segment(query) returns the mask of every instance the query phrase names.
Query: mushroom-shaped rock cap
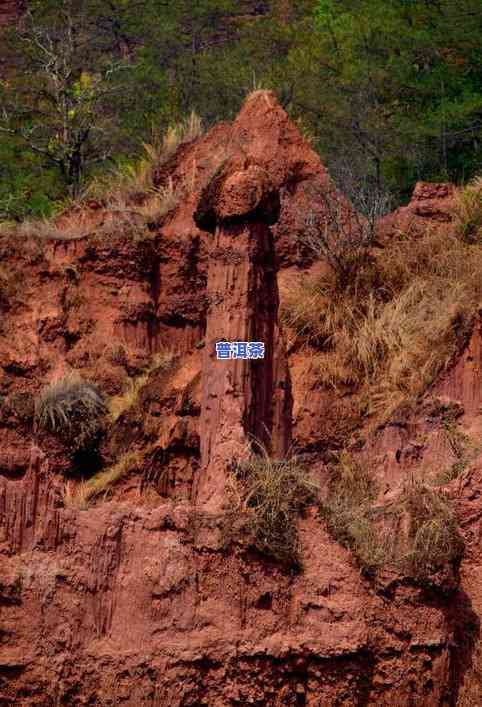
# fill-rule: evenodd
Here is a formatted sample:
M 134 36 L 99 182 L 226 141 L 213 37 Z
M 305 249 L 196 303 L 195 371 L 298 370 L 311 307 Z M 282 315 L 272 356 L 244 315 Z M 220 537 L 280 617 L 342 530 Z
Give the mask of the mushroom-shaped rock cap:
M 265 170 L 258 166 L 252 165 L 245 170 L 236 172 L 226 178 L 220 191 L 215 209 L 217 214 L 220 219 L 225 219 L 249 214 L 257 208 L 269 192 L 270 188 L 270 184 L 268 175 Z
M 194 217 L 197 224 L 204 229 L 213 231 L 217 223 L 240 220 L 248 217 L 259 210 L 263 211 L 264 217 L 267 218 L 272 215 L 274 202 L 278 203 L 277 199 L 270 199 L 273 190 L 267 171 L 256 165 L 250 165 L 237 170 L 231 163 L 216 175 L 201 195 L 198 206 Z
M 200 196 L 194 218 L 198 226 L 206 230 L 213 231 L 216 223 L 232 219 L 243 219 L 256 211 L 263 214 L 263 220 L 271 218 L 276 212 L 276 205 L 279 201 L 279 191 L 284 186 L 316 176 L 327 178 L 318 156 L 303 138 L 296 125 L 292 123 L 272 92 L 258 91 L 248 97 L 226 137 L 226 158 Z

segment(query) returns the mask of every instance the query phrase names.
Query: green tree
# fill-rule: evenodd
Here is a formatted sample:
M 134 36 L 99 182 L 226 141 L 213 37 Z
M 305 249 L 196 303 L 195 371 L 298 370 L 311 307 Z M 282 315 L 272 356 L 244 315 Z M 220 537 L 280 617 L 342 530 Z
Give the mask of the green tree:
M 482 124 L 482 87 L 480 67 L 482 52 L 482 8 L 479 0 L 440 0 L 433 2 L 425 0 L 319 0 L 313 17 L 313 30 L 305 35 L 306 42 L 292 49 L 291 60 L 300 71 L 295 100 L 298 109 L 309 113 L 320 138 L 320 148 L 331 163 L 336 164 L 337 156 L 351 154 L 351 159 L 366 169 L 377 183 L 388 181 L 392 188 L 410 188 L 416 178 L 463 179 L 481 167 L 480 136 Z
M 16 36 L 17 46 L 21 49 L 24 66 L 29 72 L 19 72 L 15 80 L 2 87 L 2 103 L 0 130 L 20 140 L 30 150 L 57 168 L 71 195 L 77 196 L 86 170 L 93 164 L 107 159 L 111 150 L 109 131 L 114 117 L 109 108 L 110 96 L 120 88 L 116 78 L 125 64 L 104 55 L 95 44 L 95 35 L 89 34 L 85 13 L 79 13 L 73 3 L 63 2 L 61 7 L 55 7 L 55 13 L 43 13 L 42 19 L 35 11 L 26 13 Z M 90 68 L 93 58 L 95 58 L 95 68 Z

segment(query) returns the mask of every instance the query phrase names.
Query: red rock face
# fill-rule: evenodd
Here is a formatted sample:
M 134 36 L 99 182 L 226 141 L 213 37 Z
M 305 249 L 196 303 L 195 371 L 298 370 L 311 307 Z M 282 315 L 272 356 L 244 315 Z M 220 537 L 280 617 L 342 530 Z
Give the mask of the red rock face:
M 64 218 L 83 219 L 88 235 L 74 242 L 0 241 L 2 260 L 16 277 L 0 325 L 0 705 L 33 705 L 232 706 L 424 705 L 481 704 L 476 680 L 479 615 L 481 610 L 479 476 L 477 461 L 465 476 L 445 488 L 456 504 L 469 551 L 460 571 L 443 590 L 427 591 L 403 577 L 386 577 L 378 586 L 361 575 L 349 552 L 330 538 L 314 507 L 300 520 L 303 572 L 294 572 L 237 544 L 225 548 L 222 535 L 228 464 L 246 453 L 252 436 L 261 440 L 274 456 L 282 456 L 292 445 L 313 455 L 313 469 L 323 484 L 325 469 L 317 455 L 349 434 L 354 425 L 347 402 L 313 389 L 306 396 L 291 380 L 300 352 L 288 357 L 278 314 L 279 269 L 304 268 L 309 264 L 295 239 L 304 226 L 300 209 L 323 209 L 316 197 L 332 189 L 325 169 L 270 93 L 260 92 L 249 98 L 233 125 L 223 124 L 181 150 L 156 176 L 157 185 L 168 179 L 186 189 L 179 205 L 145 238 L 132 238 L 115 221 L 107 238 L 101 228 L 113 216 L 96 207 Z M 111 495 L 82 510 L 68 506 L 68 488 L 95 471 L 93 458 L 73 461 L 71 450 L 52 435 L 33 433 L 32 400 L 45 383 L 72 367 L 113 396 L 150 365 L 137 395 L 107 430 L 100 451 L 105 467 L 124 458 L 128 451 L 142 454 L 142 463 L 115 486 Z M 480 333 L 477 326 L 460 357 L 409 419 L 394 421 L 368 439 L 365 452 L 390 493 L 421 461 L 446 464 L 452 460 L 436 410 L 441 399 L 455 407 L 463 428 L 477 435 L 480 403 Z M 265 342 L 265 359 L 217 361 L 214 344 L 221 339 Z M 438 213 L 445 195 L 418 188 L 416 200 Z M 152 359 L 168 349 L 173 352 L 170 368 L 152 366 Z
M 453 219 L 454 198 L 456 189 L 452 184 L 439 184 L 419 182 L 416 186 L 409 204 L 382 218 L 378 225 L 380 236 L 390 236 L 403 232 L 413 237 L 424 232 L 427 226 L 435 226 L 441 230 L 450 230 Z
M 0 0 L 0 26 L 10 23 L 19 16 L 23 8 L 24 3 L 19 0 Z

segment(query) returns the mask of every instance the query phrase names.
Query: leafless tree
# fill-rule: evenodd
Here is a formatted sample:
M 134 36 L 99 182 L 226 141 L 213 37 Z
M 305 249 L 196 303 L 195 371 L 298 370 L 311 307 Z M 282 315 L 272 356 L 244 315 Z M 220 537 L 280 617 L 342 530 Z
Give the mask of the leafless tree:
M 25 65 L 30 75 L 23 77 L 24 84 L 2 87 L 0 118 L 0 131 L 16 136 L 33 152 L 40 155 L 57 168 L 73 196 L 78 194 L 84 173 L 88 166 L 106 159 L 110 153 L 109 135 L 112 117 L 109 113 L 109 99 L 118 88 L 113 77 L 127 65 L 121 61 L 100 61 L 94 73 L 84 68 L 92 39 L 83 18 L 68 0 L 66 0 L 52 25 L 42 22 L 30 12 L 26 13 L 18 30 L 19 47 L 28 60 Z
M 391 198 L 388 191 L 381 189 L 367 177 L 359 178 L 346 162 L 343 170 L 338 173 L 338 184 L 343 187 L 343 192 L 332 188 L 323 195 L 321 207 L 318 214 L 312 209 L 307 217 L 302 241 L 320 258 L 325 260 L 335 273 L 339 287 L 343 290 L 356 280 L 358 273 L 369 261 L 369 250 L 376 242 L 376 221 L 389 210 Z

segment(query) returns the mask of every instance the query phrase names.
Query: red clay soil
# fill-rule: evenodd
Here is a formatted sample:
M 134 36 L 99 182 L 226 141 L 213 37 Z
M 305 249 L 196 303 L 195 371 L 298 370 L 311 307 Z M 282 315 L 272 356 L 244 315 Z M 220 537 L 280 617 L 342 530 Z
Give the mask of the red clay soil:
M 24 4 L 21 0 L 0 0 L 0 26 L 4 25 L 9 24 L 20 15 L 22 8 Z
M 324 481 L 323 455 L 357 427 L 345 402 L 295 374 L 296 354 L 288 356 L 279 316 L 278 276 L 310 266 L 297 240 L 306 209 L 322 210 L 320 196 L 333 189 L 325 169 L 270 92 L 258 92 L 248 99 L 233 124 L 222 124 L 181 150 L 155 177 L 160 186 L 170 177 L 182 194 L 179 204 L 143 238 L 134 238 L 101 207 L 70 216 L 85 223 L 86 235 L 76 240 L 0 239 L 1 261 L 10 275 L 8 294 L 0 304 L 0 705 L 119 705 L 159 707 L 204 706 L 414 706 L 482 704 L 478 642 L 482 595 L 481 517 L 482 460 L 476 459 L 462 476 L 443 490 L 455 504 L 467 548 L 460 572 L 454 567 L 448 581 L 428 589 L 403 576 L 388 576 L 376 583 L 362 575 L 350 553 L 330 537 L 314 506 L 300 521 L 303 570 L 289 570 L 237 542 L 226 548 L 222 535 L 223 510 L 229 502 L 227 468 L 234 457 L 244 457 L 252 435 L 262 440 L 276 457 L 295 447 Z M 455 408 L 458 424 L 475 437 L 481 433 L 481 330 L 478 322 L 454 364 L 415 412 L 387 424 L 368 438 L 364 451 L 389 493 L 395 490 L 422 460 L 440 468 L 454 461 L 443 437 L 440 409 Z M 113 396 L 150 365 L 150 372 L 133 403 L 107 428 L 98 459 L 78 458 L 56 437 L 33 432 L 33 400 L 42 387 L 72 368 Z M 81 510 L 68 504 L 68 491 L 101 465 L 108 466 L 135 450 L 144 460 L 105 497 Z M 421 185 L 410 206 L 386 220 L 392 229 L 407 214 L 439 224 L 449 194 Z M 213 344 L 219 339 L 264 341 L 265 359 L 217 361 Z M 168 349 L 173 353 L 170 366 L 152 366 L 152 359 Z

